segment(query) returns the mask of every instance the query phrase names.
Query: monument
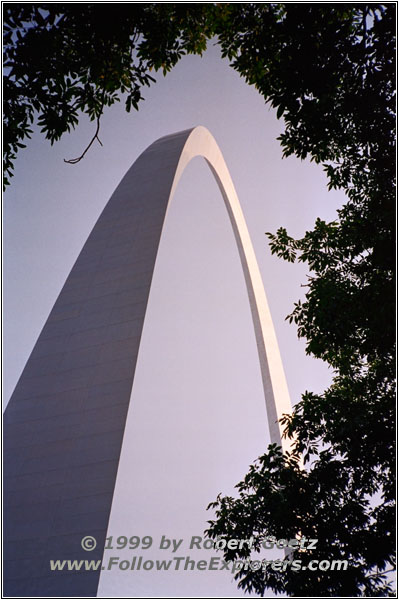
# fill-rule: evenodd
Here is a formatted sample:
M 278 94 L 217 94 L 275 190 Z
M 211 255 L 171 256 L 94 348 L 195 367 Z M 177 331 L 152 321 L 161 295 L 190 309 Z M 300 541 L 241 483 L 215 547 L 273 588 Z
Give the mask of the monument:
M 211 134 L 203 126 L 162 137 L 146 149 L 125 175 L 97 221 L 58 297 L 21 376 L 4 415 L 4 596 L 96 596 L 101 570 L 75 571 L 51 571 L 50 561 L 58 558 L 76 560 L 89 558 L 82 542 L 88 535 L 95 538 L 96 546 L 90 553 L 90 561 L 102 559 L 132 385 L 151 281 L 166 212 L 184 168 L 196 156 L 204 156 L 217 181 L 233 228 L 247 287 L 260 363 L 271 441 L 289 449 L 278 422 L 282 415 L 292 410 L 271 317 L 252 245 L 235 190 L 221 153 Z

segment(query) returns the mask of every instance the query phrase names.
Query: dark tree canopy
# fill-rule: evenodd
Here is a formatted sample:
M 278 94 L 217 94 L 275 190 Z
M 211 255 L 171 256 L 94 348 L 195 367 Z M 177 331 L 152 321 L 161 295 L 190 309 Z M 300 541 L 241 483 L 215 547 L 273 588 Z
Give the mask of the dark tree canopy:
M 287 421 L 287 435 L 297 434 L 296 457 L 303 454 L 306 467 L 302 470 L 294 459 L 287 460 L 272 446 L 258 461 L 239 485 L 240 499 L 221 497 L 213 504 L 218 518 L 210 524 L 209 535 L 244 539 L 253 534 L 258 541 L 267 534 L 286 539 L 298 534 L 319 539 L 318 549 L 306 553 L 306 558 L 349 560 L 348 571 L 320 571 L 312 578 L 307 571 L 243 571 L 238 576 L 241 588 L 263 594 L 267 588 L 290 595 L 317 596 L 383 596 L 391 593 L 383 573 L 394 568 L 395 428 L 395 278 L 395 213 L 394 166 L 395 159 L 394 38 L 395 9 L 394 5 L 290 4 L 281 8 L 259 5 L 233 5 L 230 26 L 221 36 L 222 47 L 236 69 L 274 105 L 287 124 L 281 138 L 284 155 L 307 156 L 325 166 L 329 187 L 344 189 L 349 199 L 332 224 L 317 220 L 314 229 L 296 241 L 282 228 L 270 237 L 272 252 L 287 260 L 305 262 L 310 269 L 305 300 L 296 304 L 289 319 L 297 324 L 299 336 L 307 339 L 307 352 L 327 362 L 334 370 L 333 384 L 321 395 L 306 392 Z M 243 552 L 229 551 L 224 558 L 237 558 Z M 298 549 L 292 558 L 304 558 Z
M 155 81 L 150 72 L 162 69 L 165 75 L 185 53 L 201 53 L 206 47 L 206 38 L 213 34 L 209 24 L 213 9 L 204 5 L 131 3 L 123 4 L 57 4 L 35 3 L 17 4 L 5 3 L 4 8 L 4 100 L 4 145 L 6 184 L 12 174 L 12 166 L 19 148 L 24 147 L 22 140 L 32 134 L 31 126 L 35 119 L 45 136 L 53 143 L 76 126 L 82 113 L 86 113 L 96 124 L 93 140 L 98 139 L 100 118 L 105 108 L 123 99 L 128 112 L 133 108 L 137 109 L 142 98 L 142 89 Z
M 304 262 L 310 267 L 305 300 L 296 304 L 289 319 L 297 324 L 299 336 L 307 339 L 307 352 L 329 363 L 334 373 L 333 384 L 321 395 L 305 392 L 286 421 L 288 436 L 296 436 L 296 447 L 291 456 L 283 456 L 278 448 L 271 445 L 238 486 L 239 498 L 220 497 L 212 504 L 217 516 L 210 524 L 208 535 L 213 538 L 255 539 L 257 550 L 263 537 L 292 538 L 299 534 L 320 540 L 316 549 L 306 552 L 306 559 L 349 560 L 347 571 L 241 570 L 236 576 L 241 588 L 263 595 L 267 589 L 294 596 L 392 596 L 388 578 L 394 566 L 395 432 L 395 188 L 395 4 L 290 3 L 286 4 L 224 3 L 220 4 L 20 4 L 5 4 L 5 163 L 8 173 L 22 140 L 28 136 L 34 117 L 52 143 L 76 125 L 80 113 L 87 112 L 96 124 L 95 140 L 104 108 L 123 97 L 127 109 L 139 107 L 143 87 L 153 83 L 151 70 L 167 73 L 185 53 L 203 53 L 208 39 L 215 36 L 230 64 L 277 109 L 277 116 L 284 119 L 286 129 L 280 137 L 284 156 L 308 157 L 324 166 L 329 187 L 346 191 L 347 201 L 332 224 L 317 220 L 314 229 L 295 241 L 283 227 L 269 235 L 271 251 L 286 260 Z M 248 557 L 248 549 L 224 551 L 227 560 Z M 302 551 L 294 550 L 292 559 L 305 557 Z

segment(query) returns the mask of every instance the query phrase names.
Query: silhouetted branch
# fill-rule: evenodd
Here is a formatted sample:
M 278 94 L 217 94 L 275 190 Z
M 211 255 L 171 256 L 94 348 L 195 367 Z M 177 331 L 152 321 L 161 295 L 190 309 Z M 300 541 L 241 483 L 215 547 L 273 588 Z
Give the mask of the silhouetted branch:
M 100 122 L 101 116 L 103 112 L 104 105 L 105 89 L 103 90 L 101 107 L 97 119 L 97 125 L 95 133 L 93 137 L 88 145 L 80 156 L 76 158 L 67 160 L 68 159 L 64 159 L 64 162 L 70 164 L 76 164 L 81 161 L 96 139 L 102 147 L 103 145 L 98 135 L 100 127 Z
M 97 118 L 97 125 L 95 134 L 86 148 L 80 156 L 76 158 L 67 160 L 68 159 L 64 159 L 64 162 L 70 164 L 76 164 L 81 161 L 96 139 L 102 147 L 103 145 L 98 135 L 100 127 L 100 118 L 102 113 L 102 109 L 101 112 Z

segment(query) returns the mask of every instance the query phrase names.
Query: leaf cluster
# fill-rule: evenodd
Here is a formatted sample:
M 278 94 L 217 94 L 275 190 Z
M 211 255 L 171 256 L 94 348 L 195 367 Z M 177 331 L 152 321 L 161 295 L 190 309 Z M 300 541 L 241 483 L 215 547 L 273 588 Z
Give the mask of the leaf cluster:
M 105 108 L 123 99 L 128 113 L 133 108 L 137 110 L 143 98 L 143 89 L 156 81 L 151 73 L 161 70 L 165 75 L 183 55 L 194 52 L 200 54 L 205 50 L 207 38 L 211 35 L 210 22 L 213 10 L 202 5 L 135 3 L 115 5 L 103 4 L 5 3 L 4 8 L 4 144 L 5 184 L 9 183 L 18 149 L 25 147 L 22 141 L 32 135 L 32 125 L 36 119 L 41 131 L 52 144 L 77 126 L 81 114 L 86 113 L 90 119 L 97 122 L 97 137 L 100 119 Z

